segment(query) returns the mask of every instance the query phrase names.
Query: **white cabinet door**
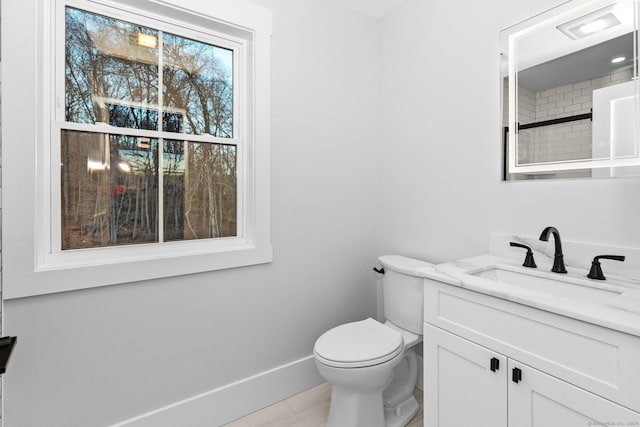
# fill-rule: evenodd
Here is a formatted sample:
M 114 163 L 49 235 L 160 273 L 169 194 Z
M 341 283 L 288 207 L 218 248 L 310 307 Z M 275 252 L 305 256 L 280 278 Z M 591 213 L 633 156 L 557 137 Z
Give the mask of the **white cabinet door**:
M 424 427 L 507 427 L 507 361 L 506 357 L 428 324 L 424 324 L 424 397 L 425 401 L 424 412 Z
M 578 427 L 601 426 L 640 426 L 640 414 L 530 367 L 509 359 L 508 366 L 508 408 L 509 427 Z M 513 380 L 514 369 L 520 370 L 519 378 L 518 383 Z

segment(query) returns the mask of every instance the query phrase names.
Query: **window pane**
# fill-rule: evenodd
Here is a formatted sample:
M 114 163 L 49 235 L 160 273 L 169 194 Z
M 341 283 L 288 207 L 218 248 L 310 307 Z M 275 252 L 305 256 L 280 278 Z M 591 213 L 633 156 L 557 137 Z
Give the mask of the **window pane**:
M 236 147 L 231 145 L 199 143 L 169 140 L 164 140 L 164 237 L 165 241 L 186 240 L 236 236 Z
M 158 179 L 156 171 L 158 160 L 158 141 L 145 138 L 63 130 L 61 141 L 61 190 L 62 250 L 157 242 Z
M 65 120 L 80 123 L 91 123 L 102 122 L 115 126 L 139 129 L 158 129 L 158 32 L 152 29 L 73 8 L 67 6 L 65 17 L 66 30 L 65 35 Z
M 233 51 L 170 34 L 163 34 L 163 55 L 164 59 L 163 74 L 163 103 L 167 113 L 174 120 L 166 120 L 163 116 L 163 130 L 191 134 L 208 134 L 219 137 L 233 137 Z

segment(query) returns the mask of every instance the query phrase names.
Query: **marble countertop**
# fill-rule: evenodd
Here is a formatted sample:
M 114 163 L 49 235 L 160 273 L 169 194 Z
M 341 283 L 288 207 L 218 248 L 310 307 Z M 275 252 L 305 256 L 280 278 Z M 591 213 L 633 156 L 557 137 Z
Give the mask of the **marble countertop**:
M 536 270 L 522 267 L 522 260 L 518 261 L 507 257 L 492 255 L 479 256 L 437 265 L 431 268 L 426 268 L 419 271 L 422 276 L 444 283 L 572 318 L 640 337 L 640 278 L 633 276 L 607 276 L 606 282 L 586 278 L 588 269 L 567 266 L 568 274 L 551 273 L 547 261 L 539 262 Z M 559 293 L 554 291 L 552 287 L 543 288 L 513 286 L 507 283 L 469 274 L 484 269 L 492 268 L 498 266 L 512 271 L 568 282 L 574 285 L 593 289 L 596 294 L 600 289 L 607 298 L 586 298 L 572 297 L 570 292 Z

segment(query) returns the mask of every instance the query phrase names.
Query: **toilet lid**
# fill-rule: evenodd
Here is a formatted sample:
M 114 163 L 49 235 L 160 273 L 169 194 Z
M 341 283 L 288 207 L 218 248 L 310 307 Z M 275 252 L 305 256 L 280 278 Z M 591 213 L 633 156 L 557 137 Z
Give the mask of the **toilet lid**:
M 364 320 L 340 325 L 324 333 L 316 342 L 314 352 L 317 360 L 330 366 L 339 367 L 360 367 L 371 366 L 383 363 L 395 357 L 403 351 L 403 339 L 400 333 L 368 317 Z

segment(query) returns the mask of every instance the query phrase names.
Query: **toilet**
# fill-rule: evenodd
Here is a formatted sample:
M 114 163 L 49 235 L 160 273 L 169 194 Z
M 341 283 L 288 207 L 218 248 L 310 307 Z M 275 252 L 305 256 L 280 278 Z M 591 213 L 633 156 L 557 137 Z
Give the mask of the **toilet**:
M 321 376 L 332 385 L 330 408 L 327 427 L 401 427 L 406 425 L 420 409 L 418 403 L 413 395 L 418 373 L 418 365 L 414 349 L 415 345 L 422 342 L 423 326 L 423 280 L 418 270 L 432 265 L 425 262 L 397 255 L 389 255 L 378 258 L 379 264 L 383 267 L 382 278 L 384 301 L 384 313 L 387 320 L 384 324 L 370 318 L 337 326 L 322 334 L 317 340 L 314 347 L 315 364 Z

